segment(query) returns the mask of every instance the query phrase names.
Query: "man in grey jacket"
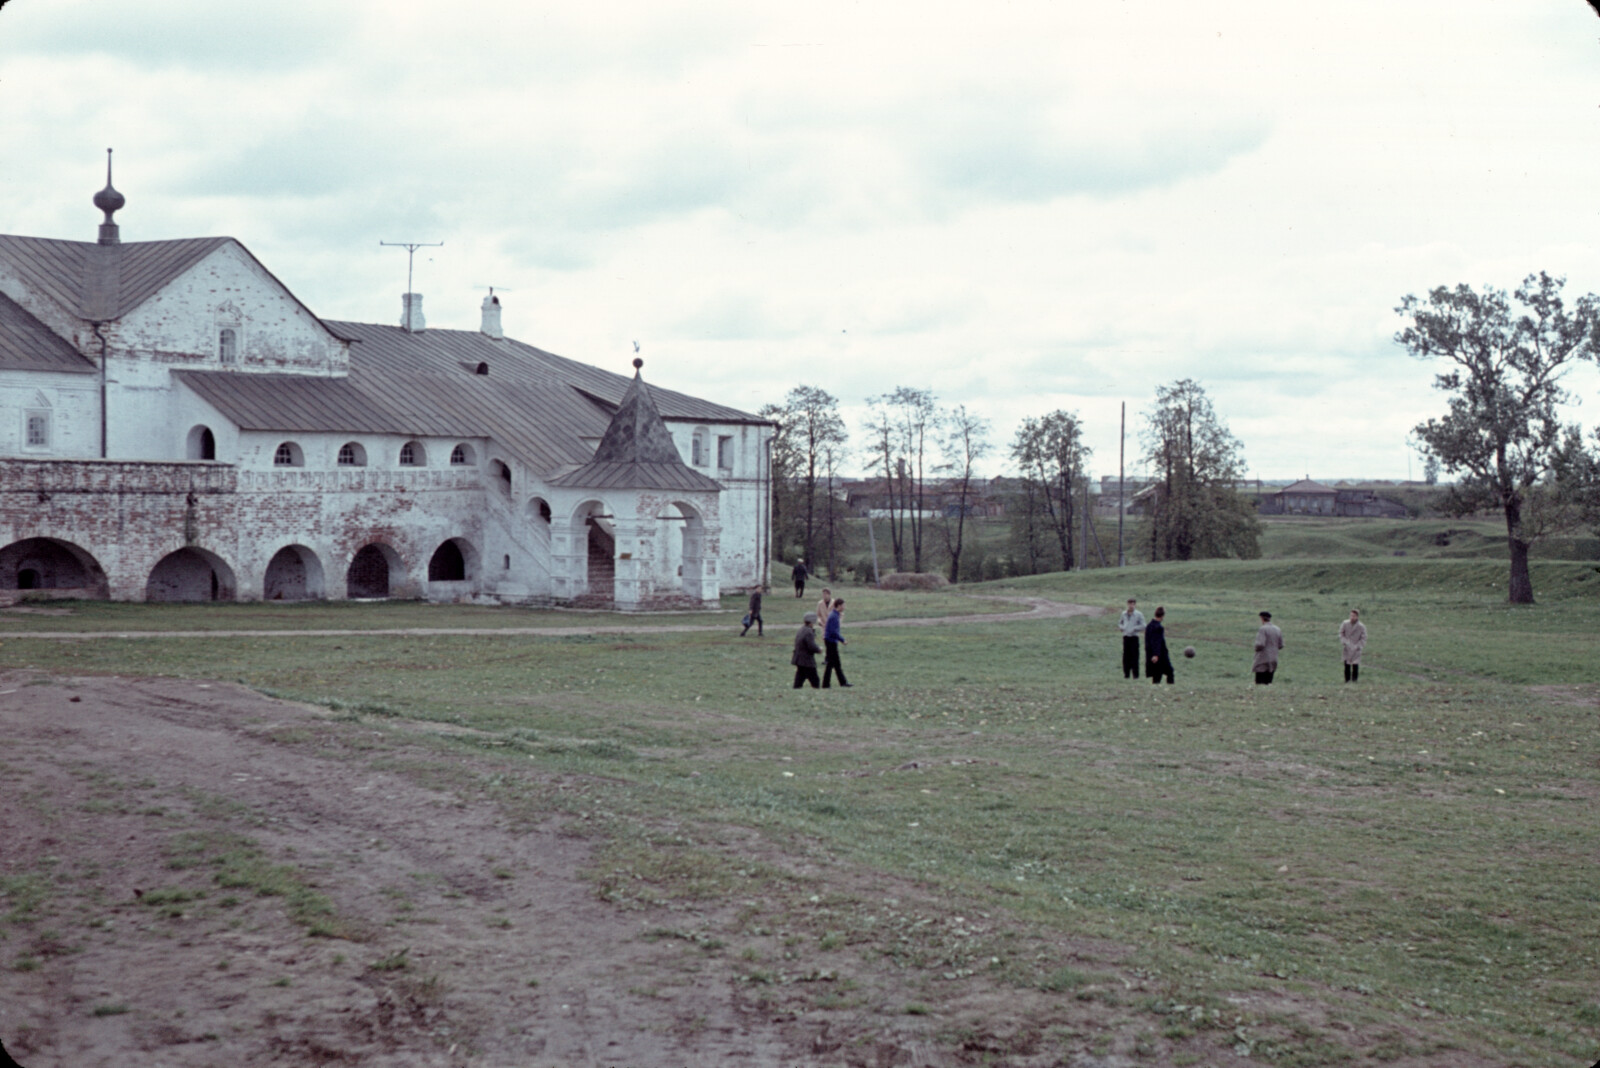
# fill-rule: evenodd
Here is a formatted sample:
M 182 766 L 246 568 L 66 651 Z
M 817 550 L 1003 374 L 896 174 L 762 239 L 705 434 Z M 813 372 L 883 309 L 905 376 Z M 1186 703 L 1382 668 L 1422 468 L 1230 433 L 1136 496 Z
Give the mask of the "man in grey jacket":
M 1263 610 L 1259 615 L 1261 622 L 1254 643 L 1255 654 L 1253 666 L 1256 685 L 1271 685 L 1278 664 L 1278 655 L 1284 644 L 1281 629 L 1271 622 L 1271 613 Z
M 793 688 L 800 689 L 805 681 L 809 681 L 813 688 L 820 688 L 820 680 L 816 664 L 816 655 L 822 652 L 815 635 L 816 613 L 808 612 L 804 617 L 802 625 L 796 633 L 791 663 L 796 669 Z
M 1127 602 L 1127 608 L 1119 617 L 1117 625 L 1122 637 L 1123 648 L 1122 659 L 1124 678 L 1138 679 L 1140 675 L 1140 634 L 1146 629 L 1146 622 L 1141 612 L 1136 609 L 1136 599 L 1130 598 Z

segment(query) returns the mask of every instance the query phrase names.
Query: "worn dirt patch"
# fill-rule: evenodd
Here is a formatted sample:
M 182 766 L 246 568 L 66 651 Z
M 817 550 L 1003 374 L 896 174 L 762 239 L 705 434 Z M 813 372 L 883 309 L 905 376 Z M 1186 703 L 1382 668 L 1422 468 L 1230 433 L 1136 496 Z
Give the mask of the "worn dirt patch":
M 1173 993 L 1126 968 L 1120 946 L 1025 930 L 996 910 L 970 918 L 924 887 L 818 858 L 787 858 L 750 829 L 729 829 L 720 848 L 773 870 L 793 901 L 821 901 L 815 921 L 741 894 L 667 901 L 612 885 L 593 866 L 604 842 L 570 809 L 502 808 L 481 785 L 516 775 L 549 792 L 566 788 L 560 777 L 407 733 L 406 727 L 349 721 L 227 684 L 140 678 L 47 679 L 13 672 L 0 681 L 0 1029 L 5 1045 L 24 1066 L 449 1065 L 1127 1065 L 1192 1053 L 1204 1064 L 1243 1064 L 1225 1030 L 1167 1041 L 1145 1000 Z M 892 956 L 890 931 L 934 950 L 1000 932 L 1024 952 L 1082 973 L 1071 987 L 1043 991 Z M 881 916 L 886 938 L 821 952 L 807 924 L 826 929 L 825 909 L 861 906 Z

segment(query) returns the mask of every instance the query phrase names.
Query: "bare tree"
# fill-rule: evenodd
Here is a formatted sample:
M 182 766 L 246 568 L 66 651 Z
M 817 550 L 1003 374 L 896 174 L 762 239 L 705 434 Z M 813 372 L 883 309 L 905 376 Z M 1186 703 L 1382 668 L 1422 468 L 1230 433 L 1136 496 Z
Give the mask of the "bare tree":
M 966 519 L 974 491 L 974 465 L 989 453 L 990 422 L 972 412 L 962 403 L 943 413 L 939 421 L 940 445 L 943 461 L 938 469 L 951 472 L 956 499 L 954 524 L 948 506 L 941 511 L 941 529 L 950 559 L 949 580 L 952 584 L 959 580 Z
M 1571 431 L 1560 423 L 1557 408 L 1568 396 L 1558 383 L 1573 362 L 1600 357 L 1600 299 L 1591 293 L 1578 299 L 1569 313 L 1560 294 L 1566 280 L 1542 273 L 1527 276 L 1512 296 L 1521 307 L 1515 313 L 1505 291 L 1486 287 L 1479 293 L 1464 285 L 1434 288 L 1425 301 L 1408 294 L 1395 311 L 1412 322 L 1394 338 L 1412 357 L 1444 359 L 1454 366 L 1435 378 L 1435 387 L 1450 394 L 1448 413 L 1418 425 L 1413 432 L 1445 471 L 1462 476 L 1450 491 L 1447 507 L 1459 513 L 1492 506 L 1504 512 L 1510 561 L 1508 594 L 1510 603 L 1533 603 L 1534 597 L 1528 562 L 1530 545 L 1553 528 L 1564 509 L 1545 507 L 1539 484 L 1554 468 Z
M 891 534 L 897 570 L 904 570 L 908 532 L 912 571 L 922 571 L 923 524 L 928 436 L 933 431 L 937 413 L 934 396 L 931 391 L 900 386 L 888 393 L 867 399 L 872 412 L 868 425 L 873 440 L 872 455 L 874 463 L 881 466 L 888 489 Z
M 1033 485 L 1032 501 L 1055 535 L 1059 549 L 1061 570 L 1071 570 L 1075 561 L 1074 526 L 1074 487 L 1084 476 L 1084 464 L 1093 451 L 1083 444 L 1082 427 L 1076 413 L 1058 410 L 1042 417 L 1025 419 L 1014 438 L 1011 454 L 1019 466 L 1022 478 Z
M 799 385 L 790 390 L 775 417 L 780 422 L 786 475 L 791 485 L 790 503 L 799 513 L 796 517 L 804 559 L 814 563 L 815 540 L 818 530 L 819 481 L 828 451 L 842 448 L 847 438 L 844 421 L 838 412 L 838 401 L 826 391 L 811 386 Z M 775 469 L 779 447 L 775 445 Z

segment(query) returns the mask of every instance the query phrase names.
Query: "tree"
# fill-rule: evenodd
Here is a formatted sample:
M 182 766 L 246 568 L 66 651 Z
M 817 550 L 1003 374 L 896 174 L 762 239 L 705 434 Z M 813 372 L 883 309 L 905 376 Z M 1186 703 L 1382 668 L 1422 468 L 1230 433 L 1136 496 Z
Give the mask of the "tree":
M 1423 301 L 1407 294 L 1395 311 L 1411 321 L 1394 339 L 1414 358 L 1448 360 L 1449 369 L 1435 378 L 1435 388 L 1450 394 L 1447 413 L 1419 424 L 1413 431 L 1428 454 L 1459 479 L 1448 495 L 1446 508 L 1459 514 L 1489 507 L 1503 511 L 1508 537 L 1509 564 L 1508 595 L 1510 603 L 1532 603 L 1534 598 L 1528 559 L 1531 544 L 1563 523 L 1566 512 L 1541 480 L 1551 473 L 1569 432 L 1559 421 L 1557 407 L 1568 398 L 1559 381 L 1575 361 L 1600 355 L 1600 301 L 1592 293 L 1578 299 L 1569 313 L 1560 294 L 1566 280 L 1543 273 L 1527 276 L 1512 296 L 1519 307 L 1515 311 L 1505 291 L 1486 287 L 1480 293 L 1463 284 L 1453 289 L 1438 286 Z
M 768 550 L 776 558 L 783 558 L 787 546 L 802 544 L 803 534 L 800 492 L 794 474 L 801 466 L 793 444 L 794 440 L 783 405 L 768 404 L 761 407 L 756 414 L 776 424 L 771 440 L 769 478 L 771 543 Z
M 1157 389 L 1155 407 L 1146 413 L 1145 460 L 1154 467 L 1158 480 L 1148 517 L 1152 561 L 1183 560 L 1233 556 L 1246 559 L 1258 558 L 1260 527 L 1249 501 L 1236 490 L 1243 473 L 1242 446 L 1215 412 L 1202 386 L 1189 378 Z
M 1076 413 L 1058 410 L 1042 417 L 1025 419 L 1014 439 L 1010 455 L 1018 463 L 1023 481 L 1032 484 L 1028 502 L 1055 535 L 1060 553 L 1060 570 L 1071 570 L 1075 562 L 1074 525 L 1074 488 L 1084 477 L 1084 464 L 1093 451 L 1083 443 L 1083 429 Z
M 883 471 L 889 506 L 889 524 L 896 570 L 904 570 L 908 529 L 912 571 L 921 572 L 927 439 L 935 424 L 937 413 L 934 396 L 931 391 L 901 386 L 888 393 L 867 399 L 872 412 L 867 428 L 872 437 L 871 459 Z
M 784 477 L 788 487 L 787 502 L 791 511 L 791 523 L 805 559 L 815 566 L 814 549 L 818 528 L 819 476 L 826 468 L 828 454 L 843 447 L 847 436 L 844 422 L 838 412 L 838 401 L 826 391 L 801 384 L 791 389 L 773 416 L 780 424 L 781 447 Z M 780 445 L 774 444 L 774 483 L 778 481 Z M 830 477 L 826 491 L 831 502 L 832 485 Z
M 948 507 L 942 511 L 941 528 L 950 559 L 949 580 L 952 584 L 959 580 L 966 517 L 974 490 L 974 464 L 991 450 L 988 439 L 990 423 L 969 410 L 961 403 L 942 415 L 940 422 L 940 446 L 943 459 L 940 469 L 951 472 L 956 501 L 953 533 Z

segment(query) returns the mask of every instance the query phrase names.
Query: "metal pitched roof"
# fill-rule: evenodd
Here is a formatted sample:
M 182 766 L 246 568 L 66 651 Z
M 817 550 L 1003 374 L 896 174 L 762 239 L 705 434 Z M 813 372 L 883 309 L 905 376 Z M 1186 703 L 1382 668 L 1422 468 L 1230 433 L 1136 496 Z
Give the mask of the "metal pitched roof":
M 589 463 L 550 481 L 551 486 L 566 488 L 599 489 L 646 489 L 691 492 L 719 492 L 722 488 L 719 483 L 680 462 L 675 463 L 603 462 Z
M 1283 488 L 1279 493 L 1312 494 L 1334 494 L 1338 492 L 1333 488 L 1309 479 L 1303 479 Z
M 0 293 L 0 369 L 92 373 L 97 370 L 97 365 L 20 306 Z
M 132 243 L 104 246 L 95 243 L 0 234 L 0 259 L 4 260 L 28 286 L 52 299 L 70 312 L 88 320 L 110 320 L 120 318 L 232 238 L 220 237 Z

